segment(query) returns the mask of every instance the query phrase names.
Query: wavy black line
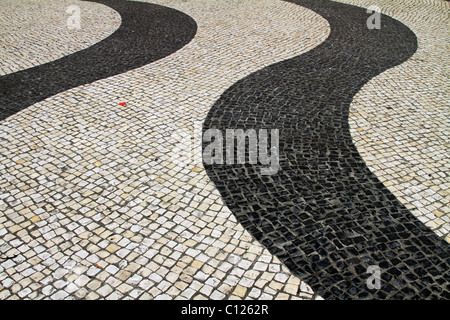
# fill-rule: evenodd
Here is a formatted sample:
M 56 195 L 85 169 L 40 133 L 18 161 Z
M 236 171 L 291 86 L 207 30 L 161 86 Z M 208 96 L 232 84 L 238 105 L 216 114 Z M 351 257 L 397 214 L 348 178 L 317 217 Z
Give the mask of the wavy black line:
M 120 14 L 122 21 L 118 29 L 112 34 L 103 40 L 85 49 L 48 63 L 0 77 L 0 121 L 27 107 L 48 97 L 75 87 L 86 84 L 134 69 L 168 56 L 190 42 L 196 33 L 197 27 L 196 23 L 191 17 L 177 10 L 154 4 L 133 1 L 113 0 L 91 0 L 110 7 Z
M 312 10 L 324 17 L 330 23 L 331 31 L 326 41 L 305 54 L 266 67 L 246 77 L 230 87 L 212 107 L 205 121 L 203 131 L 217 127 L 225 137 L 225 129 L 279 129 L 279 154 L 280 168 L 275 175 L 261 176 L 261 164 L 205 165 L 208 175 L 214 182 L 227 205 L 246 229 L 284 263 L 294 274 L 303 279 L 319 294 L 326 298 L 390 298 L 397 299 L 420 298 L 450 298 L 449 245 L 413 216 L 377 178 L 367 167 L 353 143 L 348 124 L 349 106 L 354 96 L 363 85 L 376 75 L 405 61 L 413 55 L 417 48 L 416 35 L 399 21 L 385 15 L 381 16 L 381 29 L 368 30 L 366 23 L 369 16 L 364 8 L 323 0 L 288 0 Z M 370 264 L 381 267 L 381 289 L 369 289 L 367 283 L 375 284 L 366 272 Z

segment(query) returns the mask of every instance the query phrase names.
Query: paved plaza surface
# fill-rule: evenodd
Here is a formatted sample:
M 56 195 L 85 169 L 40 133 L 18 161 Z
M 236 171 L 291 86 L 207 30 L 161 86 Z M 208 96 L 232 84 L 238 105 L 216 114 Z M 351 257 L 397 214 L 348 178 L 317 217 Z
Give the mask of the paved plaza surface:
M 0 61 L 0 299 L 259 299 L 299 300 L 330 299 L 450 299 L 449 66 L 450 2 L 441 0 L 154 0 L 150 1 L 0 0 L 1 23 Z M 259 132 L 259 152 L 250 150 L 229 161 L 228 132 Z M 215 162 L 203 157 L 215 146 L 213 157 Z M 261 145 L 262 131 L 267 132 L 267 145 Z M 267 147 L 267 160 L 260 152 Z

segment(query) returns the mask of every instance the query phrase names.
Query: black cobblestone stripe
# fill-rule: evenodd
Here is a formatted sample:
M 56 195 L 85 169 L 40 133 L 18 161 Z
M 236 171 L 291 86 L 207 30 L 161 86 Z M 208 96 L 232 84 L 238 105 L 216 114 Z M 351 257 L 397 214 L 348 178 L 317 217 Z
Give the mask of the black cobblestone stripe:
M 95 0 L 95 2 L 109 6 L 120 14 L 122 21 L 120 26 L 113 34 L 101 41 L 85 49 L 48 63 L 0 77 L 0 121 L 29 106 L 46 98 L 69 89 L 128 71 L 145 65 L 167 56 L 184 46 L 195 36 L 197 29 L 196 23 L 191 17 L 177 10 L 154 4 L 133 1 L 113 0 Z
M 264 68 L 246 77 L 230 87 L 212 107 L 205 121 L 203 130 L 217 128 L 225 135 L 225 129 L 279 129 L 279 154 L 280 168 L 275 175 L 261 176 L 261 164 L 205 165 L 208 174 L 219 190 L 226 204 L 246 229 L 275 255 L 296 275 L 307 282 L 314 291 L 325 298 L 346 299 L 377 299 L 450 298 L 449 245 L 410 213 L 366 166 L 353 143 L 348 124 L 349 106 L 357 91 L 374 76 L 407 60 L 417 49 L 416 35 L 400 22 L 385 15 L 381 17 L 381 29 L 369 30 L 365 24 L 370 15 L 363 8 L 324 0 L 289 0 L 317 12 L 330 23 L 331 32 L 327 40 L 309 52 Z M 369 289 L 366 283 L 377 284 L 366 271 L 370 265 L 379 266 L 381 273 L 380 289 Z M 226 143 L 223 143 L 224 159 Z M 204 142 L 204 148 L 210 143 Z

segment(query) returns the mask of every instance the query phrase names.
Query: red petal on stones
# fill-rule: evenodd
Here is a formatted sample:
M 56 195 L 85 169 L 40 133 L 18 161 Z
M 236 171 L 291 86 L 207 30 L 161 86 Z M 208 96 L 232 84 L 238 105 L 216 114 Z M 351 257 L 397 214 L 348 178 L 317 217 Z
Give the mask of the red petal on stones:
M 124 106 L 127 104 L 124 102 L 120 102 L 119 105 Z

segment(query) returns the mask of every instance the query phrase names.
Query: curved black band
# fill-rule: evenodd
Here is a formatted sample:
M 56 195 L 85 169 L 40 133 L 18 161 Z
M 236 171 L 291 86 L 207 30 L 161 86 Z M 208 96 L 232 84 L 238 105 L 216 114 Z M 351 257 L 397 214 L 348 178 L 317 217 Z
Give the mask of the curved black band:
M 86 84 L 140 67 L 170 55 L 191 41 L 197 30 L 197 24 L 191 17 L 177 10 L 154 4 L 140 2 L 119 0 L 91 0 L 106 5 L 117 11 L 121 16 L 122 22 L 119 28 L 107 38 L 85 49 L 48 63 L 0 77 L 0 121 L 13 114 L 33 104 L 53 95 L 81 85 Z
M 227 90 L 211 109 L 204 123 L 204 131 L 216 127 L 226 136 L 225 129 L 279 129 L 279 171 L 273 175 L 261 175 L 262 164 L 205 164 L 208 175 L 214 181 L 226 204 L 248 231 L 282 261 L 296 275 L 303 279 L 319 294 L 326 298 L 450 298 L 449 245 L 413 216 L 369 170 L 353 144 L 348 122 L 349 106 L 357 91 L 374 76 L 407 60 L 417 50 L 417 41 L 414 33 L 400 22 L 385 15 L 381 17 L 381 29 L 368 29 L 366 22 L 370 15 L 362 8 L 324 0 L 289 0 L 315 11 L 329 21 L 331 32 L 327 40 L 309 52 L 264 68 L 239 81 Z M 375 275 L 367 273 L 370 265 L 379 266 L 381 273 L 380 289 L 370 288 L 369 284 L 377 286 Z M 227 156 L 224 142 L 223 159 Z M 204 150 L 209 143 L 204 142 Z

